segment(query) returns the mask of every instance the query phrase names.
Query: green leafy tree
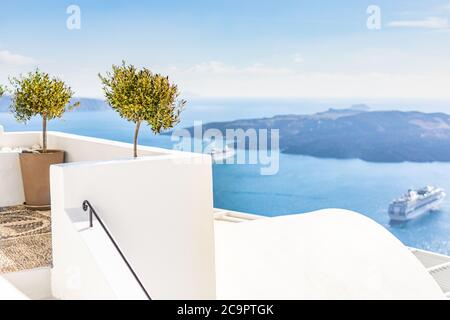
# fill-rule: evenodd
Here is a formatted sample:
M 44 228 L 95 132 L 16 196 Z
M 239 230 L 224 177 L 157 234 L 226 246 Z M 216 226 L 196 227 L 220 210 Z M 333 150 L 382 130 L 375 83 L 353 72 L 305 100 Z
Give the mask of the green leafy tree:
M 2 86 L 0 84 L 0 97 L 2 97 L 4 93 L 4 90 Z
M 56 118 L 61 118 L 67 108 L 70 110 L 79 105 L 79 102 L 69 105 L 73 95 L 73 91 L 61 80 L 57 78 L 52 78 L 49 74 L 36 70 L 18 78 L 10 78 L 10 82 L 12 87 L 12 99 L 11 110 L 14 114 L 17 120 L 26 123 L 33 117 L 38 115 L 42 117 L 43 143 L 42 142 L 43 153 L 47 153 L 47 122 Z
M 153 73 L 146 68 L 139 70 L 132 65 L 127 65 L 124 61 L 121 66 L 112 65 L 112 72 L 107 72 L 105 76 L 99 75 L 107 101 L 114 110 L 118 112 L 121 117 L 135 124 L 134 145 L 134 157 L 138 156 L 137 151 L 137 147 L 139 131 L 143 122 L 147 122 L 151 129 L 156 135 L 163 131 L 174 127 L 179 121 L 180 114 L 186 102 L 183 100 L 178 100 L 179 94 L 177 86 L 170 83 L 168 77 Z

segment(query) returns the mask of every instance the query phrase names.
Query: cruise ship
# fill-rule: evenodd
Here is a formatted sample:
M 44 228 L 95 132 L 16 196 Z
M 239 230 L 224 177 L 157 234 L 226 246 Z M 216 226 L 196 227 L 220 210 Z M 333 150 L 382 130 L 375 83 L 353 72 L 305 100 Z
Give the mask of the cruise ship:
M 389 207 L 389 215 L 392 221 L 405 221 L 413 219 L 433 210 L 437 210 L 444 199 L 446 195 L 443 189 L 430 186 L 429 186 L 416 190 L 410 190 L 402 197 L 393 201 Z

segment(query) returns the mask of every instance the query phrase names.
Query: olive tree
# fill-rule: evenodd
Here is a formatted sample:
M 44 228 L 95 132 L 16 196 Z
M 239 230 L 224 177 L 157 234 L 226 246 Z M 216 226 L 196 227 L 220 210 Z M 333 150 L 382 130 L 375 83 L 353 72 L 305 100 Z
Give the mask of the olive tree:
M 144 121 L 150 126 L 153 133 L 158 134 L 165 130 L 172 128 L 178 123 L 180 114 L 186 102 L 183 99 L 178 101 L 179 93 L 177 86 L 169 81 L 168 77 L 153 73 L 148 69 L 144 68 L 139 70 L 132 65 L 127 65 L 124 61 L 120 66 L 112 65 L 112 72 L 107 72 L 105 76 L 99 75 L 102 83 L 106 99 L 110 106 L 123 118 L 134 123 L 135 127 L 134 137 L 133 141 L 134 145 L 134 157 L 138 157 L 137 150 L 138 138 L 140 127 Z
M 18 78 L 10 78 L 10 83 L 12 87 L 12 97 L 11 110 L 17 120 L 25 123 L 35 116 L 42 116 L 42 130 L 43 134 L 42 147 L 42 152 L 47 153 L 47 122 L 56 118 L 61 118 L 67 108 L 71 109 L 79 105 L 79 102 L 69 105 L 73 96 L 73 92 L 70 87 L 66 85 L 63 81 L 37 69 L 36 70 Z

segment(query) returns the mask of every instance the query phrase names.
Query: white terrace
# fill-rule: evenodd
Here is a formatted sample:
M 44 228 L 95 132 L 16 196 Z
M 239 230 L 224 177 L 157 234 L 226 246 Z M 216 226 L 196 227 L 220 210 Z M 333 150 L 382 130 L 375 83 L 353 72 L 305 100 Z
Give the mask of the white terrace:
M 141 159 L 130 159 L 131 146 L 127 144 L 60 133 L 50 132 L 48 148 L 66 150 L 68 163 L 51 167 L 52 210 L 51 215 L 52 255 L 51 264 L 28 270 L 23 265 L 21 270 L 0 275 L 0 299 L 147 299 L 147 294 L 156 299 L 379 299 L 444 299 L 450 292 L 450 258 L 407 248 L 381 226 L 357 213 L 333 209 L 308 214 L 269 218 L 213 209 L 212 167 L 210 156 L 140 146 Z M 0 208 L 21 205 L 24 200 L 21 176 L 17 153 L 0 153 Z M 28 147 L 40 143 L 40 132 L 3 133 L 0 129 L 0 147 Z M 90 228 L 88 213 L 81 208 L 85 200 L 89 201 L 113 239 L 95 218 Z M 17 245 L 14 252 L 23 253 L 26 262 L 27 247 Z M 3 240 L 0 236 L 0 258 Z

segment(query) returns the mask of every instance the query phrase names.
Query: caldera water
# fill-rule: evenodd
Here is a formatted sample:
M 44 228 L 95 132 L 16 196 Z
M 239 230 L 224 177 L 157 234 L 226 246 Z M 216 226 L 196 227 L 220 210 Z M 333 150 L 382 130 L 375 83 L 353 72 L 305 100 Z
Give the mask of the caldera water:
M 359 160 L 320 159 L 306 156 L 280 154 L 279 172 L 272 176 L 262 176 L 258 165 L 217 164 L 213 166 L 214 186 L 214 207 L 269 216 L 275 216 L 304 213 L 326 208 L 341 208 L 357 211 L 380 223 L 406 245 L 450 255 L 450 196 L 443 204 L 441 210 L 431 213 L 412 221 L 400 224 L 391 224 L 386 210 L 391 201 L 413 187 L 432 185 L 446 189 L 450 194 L 450 163 L 370 163 Z M 100 112 L 76 112 L 66 114 L 63 119 L 50 122 L 49 129 L 126 142 L 132 142 L 133 125 L 120 118 L 110 110 Z M 26 126 L 15 121 L 10 114 L 0 112 L 0 124 L 8 131 L 40 130 L 40 119 L 34 119 Z M 143 128 L 140 138 L 140 144 L 169 148 L 174 147 L 170 136 L 154 136 L 149 129 Z M 213 117 L 205 120 L 218 120 Z

